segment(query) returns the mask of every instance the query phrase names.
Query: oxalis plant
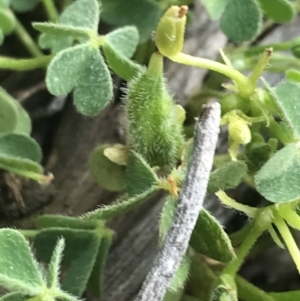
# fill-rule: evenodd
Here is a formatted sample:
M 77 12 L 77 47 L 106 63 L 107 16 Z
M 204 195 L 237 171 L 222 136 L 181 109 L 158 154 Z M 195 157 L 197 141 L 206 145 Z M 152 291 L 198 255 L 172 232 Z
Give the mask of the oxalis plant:
M 300 252 L 289 228 L 300 229 L 300 219 L 298 214 L 300 170 L 299 152 L 300 144 L 300 107 L 299 38 L 271 45 L 251 46 L 250 42 L 265 28 L 276 22 L 290 22 L 299 10 L 299 3 L 283 0 L 236 0 L 202 1 L 212 19 L 220 19 L 220 27 L 230 40 L 241 46 L 219 52 L 222 62 L 191 56 L 183 52 L 184 35 L 190 1 L 106 0 L 87 0 L 63 1 L 58 10 L 53 0 L 0 0 L 0 36 L 3 43 L 6 35 L 15 33 L 33 58 L 17 59 L 0 56 L 0 68 L 19 71 L 46 67 L 46 85 L 51 94 L 59 96 L 73 92 L 73 101 L 78 112 L 87 116 L 95 116 L 108 104 L 113 94 L 111 71 L 127 82 L 124 94 L 124 105 L 128 123 L 126 130 L 126 144 L 102 144 L 91 154 L 89 162 L 92 177 L 106 190 L 125 193 L 123 197 L 109 206 L 102 207 L 78 217 L 58 215 L 41 215 L 36 218 L 36 230 L 0 229 L 0 286 L 6 290 L 1 300 L 79 300 L 86 290 L 96 297 L 101 297 L 103 271 L 114 233 L 106 225 L 107 221 L 134 208 L 159 191 L 165 191 L 165 197 L 159 223 L 158 254 L 135 300 L 157 301 L 161 300 L 222 301 L 242 300 L 249 301 L 300 300 L 300 291 L 266 293 L 237 274 L 241 265 L 260 236 L 267 232 L 279 248 L 286 248 L 300 273 Z M 54 176 L 45 174 L 40 163 L 42 155 L 39 146 L 31 136 L 31 120 L 21 104 L 0 87 L 0 169 L 47 185 Z M 217 85 L 206 84 L 200 94 L 192 100 L 190 107 L 199 107 L 205 98 L 214 97 L 215 101 L 208 103 L 195 113 L 194 136 L 189 131 L 185 109 L 174 101 L 163 75 L 163 58 L 178 63 L 211 70 L 222 76 L 223 90 Z M 203 206 L 205 196 L 213 193 L 217 195 L 221 203 L 250 217 L 248 223 L 237 232 L 228 236 L 222 226 Z M 236 188 L 242 181 L 253 188 L 266 200 L 264 207 L 252 207 L 239 203 L 227 195 L 226 190 Z M 33 23 L 33 27 L 41 33 L 37 44 L 18 20 L 17 13 L 30 10 L 42 4 L 50 22 Z M 220 126 L 228 126 L 228 153 L 214 156 Z M 262 77 L 267 66 L 269 71 L 285 73 L 286 79 L 273 88 Z M 115 29 L 104 35 L 98 33 L 100 17 Z M 147 48 L 153 52 L 146 68 Z M 155 50 L 149 39 L 154 29 Z M 242 74 L 246 70 L 251 71 L 249 77 Z M 44 50 L 51 54 L 43 55 Z

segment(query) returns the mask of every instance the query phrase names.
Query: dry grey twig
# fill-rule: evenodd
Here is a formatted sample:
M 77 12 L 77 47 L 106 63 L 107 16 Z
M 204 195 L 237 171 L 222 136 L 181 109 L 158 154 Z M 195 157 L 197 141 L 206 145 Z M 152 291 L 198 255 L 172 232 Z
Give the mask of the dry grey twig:
M 188 170 L 185 184 L 180 195 L 178 209 L 175 215 L 172 225 L 167 234 L 162 247 L 158 254 L 150 271 L 147 276 L 139 293 L 134 301 L 161 301 L 163 298 L 169 286 L 173 276 L 180 264 L 184 255 L 188 248 L 189 240 L 196 223 L 199 213 L 203 206 L 203 201 L 206 193 L 209 176 L 211 169 L 219 132 L 220 114 L 220 107 L 219 103 L 213 103 L 203 107 L 199 120 L 196 125 L 193 154 Z

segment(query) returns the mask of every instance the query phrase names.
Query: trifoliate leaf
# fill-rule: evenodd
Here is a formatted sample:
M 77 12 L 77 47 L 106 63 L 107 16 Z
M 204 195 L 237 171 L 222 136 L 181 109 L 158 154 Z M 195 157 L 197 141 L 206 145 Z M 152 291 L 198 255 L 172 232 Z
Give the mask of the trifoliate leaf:
M 299 184 L 300 178 L 300 166 L 299 157 L 300 153 L 298 144 L 289 144 L 277 152 L 260 170 L 255 177 L 255 182 L 258 192 L 264 196 L 268 200 L 275 203 L 280 203 L 294 200 L 300 197 L 300 188 Z
M 121 0 L 101 0 L 102 6 L 101 5 L 102 12 L 102 17 L 104 21 L 110 24 L 118 26 L 133 25 L 138 28 L 140 38 L 140 42 L 143 42 L 150 38 L 152 32 L 155 30 L 162 12 L 162 10 L 158 3 L 148 0 L 129 0 L 125 1 Z
M 111 76 L 109 71 L 98 49 L 92 48 L 82 69 L 79 76 L 77 85 L 74 91 L 74 103 L 78 111 L 84 115 L 90 116 L 94 116 L 100 112 L 108 103 L 111 99 L 113 95 L 113 88 Z
M 201 0 L 201 1 L 207 10 L 209 14 L 211 19 L 214 20 L 218 19 L 220 17 L 226 6 L 228 4 L 230 0 Z
M 271 0 L 273 1 L 267 0 L 258 0 L 259 3 L 261 8 L 266 15 L 268 17 L 273 20 L 273 21 L 282 23 L 283 22 L 288 22 L 292 21 L 296 14 L 296 12 L 291 2 L 286 0 Z
M 228 38 L 235 42 L 240 43 L 246 41 L 252 40 L 259 32 L 261 28 L 262 22 L 262 15 L 258 6 L 255 0 L 231 0 L 227 5 L 223 13 L 220 21 L 220 25 L 221 29 Z
M 141 194 L 146 191 L 150 189 L 154 186 L 158 186 L 159 180 L 157 176 L 153 170 L 142 157 L 142 156 L 137 153 L 132 151 L 129 156 L 126 169 L 126 185 L 129 196 L 133 196 Z
M 13 10 L 17 12 L 26 12 L 31 10 L 35 8 L 36 6 L 40 1 L 41 0 L 25 0 L 27 1 L 21 0 L 10 0 L 10 3 Z
M 193 231 L 190 242 L 190 246 L 196 251 L 213 259 L 223 262 L 228 262 L 232 260 L 235 256 L 230 240 L 228 236 L 225 232 L 222 227 L 216 219 L 203 208 L 198 217 L 197 223 Z
M 219 190 L 224 190 L 234 188 L 240 184 L 247 173 L 247 168 L 246 164 L 242 161 L 231 161 L 226 163 L 219 168 L 213 171 L 210 176 L 207 192 L 210 193 L 216 192 Z
M 300 81 L 300 72 L 298 70 L 292 69 L 288 69 L 285 73 L 286 77 L 288 81 L 295 82 L 299 83 Z
M 93 48 L 88 44 L 82 44 L 64 50 L 57 54 L 48 66 L 46 77 L 46 82 L 49 92 L 57 96 L 69 94 L 74 88 L 74 103 L 79 112 L 85 115 L 93 116 L 100 112 L 112 97 L 112 82 L 109 71 L 98 49 Z
M 61 16 L 59 18 L 58 23 L 61 25 L 76 28 L 86 32 L 89 31 L 94 31 L 96 34 L 98 27 L 100 10 L 98 1 L 94 0 L 77 0 L 65 9 Z M 51 34 L 42 34 L 39 39 L 39 44 L 42 49 L 51 49 L 52 53 L 57 53 L 62 50 L 72 45 L 75 39 L 71 37 L 62 36 L 58 36 Z
M 278 106 L 284 115 L 284 119 L 288 122 L 293 132 L 295 138 L 300 138 L 300 119 L 298 113 L 300 109 L 300 104 L 299 100 L 300 94 L 300 85 L 296 83 L 292 82 L 281 82 L 275 89 L 275 100 Z
M 61 264 L 61 270 L 65 271 L 61 276 L 61 288 L 65 291 L 76 296 L 81 296 L 86 286 L 96 260 L 100 244 L 101 238 L 94 231 L 62 228 L 48 228 L 50 229 L 45 229 L 38 232 L 34 239 L 34 248 L 36 251 L 36 255 L 39 260 L 46 263 L 49 263 L 51 259 L 53 251 L 59 238 L 64 238 L 66 247 L 65 248 Z
M 0 9 L 0 28 L 3 34 L 5 35 L 9 34 L 14 30 L 16 22 L 14 15 L 7 9 Z
M 0 238 L 1 242 L 0 247 L 0 286 L 9 290 L 26 295 L 26 294 L 34 296 L 38 295 L 45 289 L 45 285 L 43 281 L 43 276 L 42 276 L 37 263 L 33 257 L 28 243 L 21 233 L 16 230 L 10 229 L 0 229 Z
M 108 190 L 113 191 L 120 191 L 124 190 L 126 186 L 125 177 L 125 167 L 117 164 L 109 160 L 104 154 L 104 150 L 109 147 L 113 145 L 102 145 L 94 150 L 90 157 L 89 164 L 90 171 L 92 176 L 97 183 L 102 187 Z

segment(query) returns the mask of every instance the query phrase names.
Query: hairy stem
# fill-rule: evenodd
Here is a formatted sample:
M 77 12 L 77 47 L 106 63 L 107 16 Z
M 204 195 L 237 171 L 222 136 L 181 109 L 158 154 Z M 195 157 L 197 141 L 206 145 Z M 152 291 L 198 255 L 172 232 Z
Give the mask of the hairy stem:
M 204 106 L 200 119 L 196 126 L 193 154 L 188 170 L 185 183 L 180 195 L 178 209 L 176 213 L 171 227 L 166 236 L 161 249 L 155 260 L 151 270 L 148 274 L 138 295 L 135 301 L 162 301 L 169 286 L 173 276 L 180 264 L 184 255 L 188 249 L 190 237 L 197 220 L 199 213 L 203 207 L 203 201 L 206 193 L 209 176 L 212 167 L 214 154 L 217 142 L 219 132 L 220 114 L 220 106 L 217 102 L 209 105 Z

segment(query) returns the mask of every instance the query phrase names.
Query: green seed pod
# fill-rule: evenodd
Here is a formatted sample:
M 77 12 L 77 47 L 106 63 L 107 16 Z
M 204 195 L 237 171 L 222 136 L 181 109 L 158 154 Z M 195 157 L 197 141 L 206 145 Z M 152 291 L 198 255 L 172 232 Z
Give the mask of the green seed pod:
M 248 144 L 251 140 L 251 132 L 250 130 L 247 122 L 241 118 L 236 118 L 232 120 L 229 123 L 228 129 L 230 138 L 234 141 L 240 144 Z
M 148 69 L 142 73 L 136 78 L 129 83 L 129 88 L 127 92 L 127 100 L 126 109 L 129 122 L 128 134 L 129 142 L 137 153 L 141 154 L 148 163 L 152 166 L 173 166 L 178 158 L 179 159 L 181 150 L 183 146 L 184 140 L 182 132 L 182 114 L 178 117 L 178 106 L 175 105 L 172 98 L 169 94 L 165 85 L 163 75 L 163 56 L 155 52 L 151 58 Z
M 186 23 L 186 14 L 188 10 L 188 6 L 171 6 L 165 13 L 162 17 L 158 25 L 155 35 L 155 42 L 158 49 L 164 56 L 173 56 L 177 54 L 182 51 L 183 46 L 184 42 L 184 35 Z

